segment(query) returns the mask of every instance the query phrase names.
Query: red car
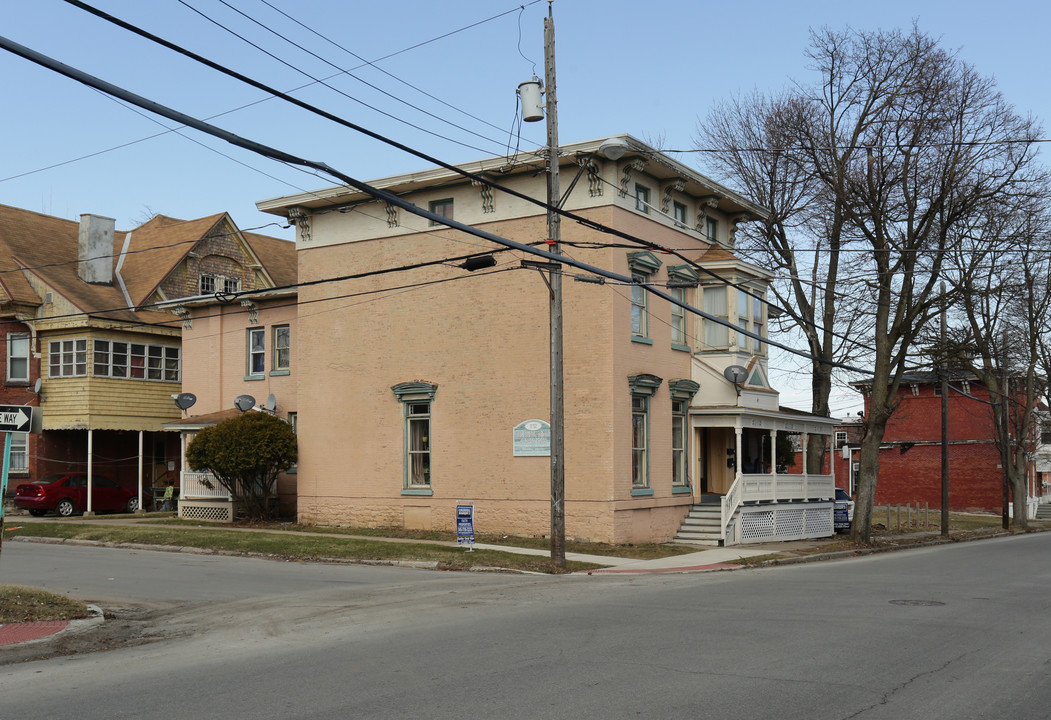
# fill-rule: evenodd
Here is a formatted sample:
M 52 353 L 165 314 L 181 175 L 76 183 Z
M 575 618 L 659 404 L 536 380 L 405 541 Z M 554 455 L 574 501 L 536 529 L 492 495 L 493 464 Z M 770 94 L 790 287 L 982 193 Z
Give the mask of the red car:
M 16 507 L 26 509 L 34 516 L 41 516 L 50 510 L 62 517 L 67 517 L 87 510 L 87 472 L 49 474 L 41 479 L 18 485 L 15 492 L 14 503 Z M 135 512 L 140 508 L 137 491 L 126 488 L 103 476 L 92 475 L 92 512 L 108 511 Z M 144 499 L 148 501 L 149 496 L 144 493 Z

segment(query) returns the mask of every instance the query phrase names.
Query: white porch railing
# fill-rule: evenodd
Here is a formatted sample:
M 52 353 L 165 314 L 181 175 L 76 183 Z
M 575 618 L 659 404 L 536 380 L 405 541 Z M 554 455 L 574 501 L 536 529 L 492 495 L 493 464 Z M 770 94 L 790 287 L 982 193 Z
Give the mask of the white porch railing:
M 196 472 L 184 471 L 181 477 L 180 500 L 192 499 L 217 500 L 230 500 L 231 496 L 227 490 L 221 486 L 210 472 Z
M 733 545 L 742 542 L 742 529 L 744 524 L 738 512 L 744 504 L 771 504 L 790 501 L 833 501 L 835 497 L 835 484 L 833 475 L 785 474 L 770 473 L 766 474 L 739 474 L 721 502 L 721 525 L 724 545 Z M 810 526 L 812 522 L 804 522 L 804 526 Z M 828 509 L 822 509 L 820 513 L 826 513 Z

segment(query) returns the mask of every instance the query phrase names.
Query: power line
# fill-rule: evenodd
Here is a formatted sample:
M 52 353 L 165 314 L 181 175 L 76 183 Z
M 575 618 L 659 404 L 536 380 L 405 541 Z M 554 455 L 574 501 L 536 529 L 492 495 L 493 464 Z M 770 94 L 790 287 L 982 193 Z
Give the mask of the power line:
M 425 96 L 457 112 L 499 131 L 504 131 L 502 128 L 470 113 L 410 83 L 379 66 L 376 62 L 367 60 L 354 52 L 280 9 L 267 0 L 258 0 L 292 22 L 370 67 Z M 517 10 L 521 14 L 526 6 L 535 4 L 543 0 L 533 0 L 520 7 L 489 19 L 491 20 Z
M 327 174 L 351 187 L 416 215 L 506 247 L 516 249 L 542 257 L 552 262 L 563 262 L 603 277 L 624 282 L 634 282 L 630 277 L 573 260 L 565 256 L 538 249 L 453 220 L 421 208 L 395 195 L 357 180 L 321 162 L 310 161 L 245 138 L 145 98 L 57 61 L 0 36 L 0 47 L 81 83 L 104 91 L 148 110 L 269 158 L 314 169 Z M 732 324 L 726 319 L 710 315 L 652 287 L 644 286 L 647 291 L 708 320 L 727 327 L 770 346 L 826 364 L 861 373 L 866 371 L 845 364 L 813 356 L 808 353 L 778 343 Z M 234 293 L 235 298 L 247 293 Z M 610 232 L 620 232 L 606 228 Z
M 240 34 L 216 21 L 184 0 L 177 0 L 181 4 L 222 29 L 287 67 L 321 84 L 340 95 L 388 118 L 435 137 L 458 145 L 485 153 L 490 151 L 454 139 L 422 127 L 396 115 L 387 112 L 347 93 L 303 70 L 267 50 Z M 350 75 L 350 72 L 343 69 L 336 65 L 325 60 L 311 51 L 301 48 L 312 55 L 340 70 L 340 74 Z M 351 75 L 365 84 L 395 99 L 404 102 L 383 90 Z M 442 119 L 407 103 L 404 103 L 438 119 Z M 453 125 L 468 132 L 465 128 Z M 483 138 L 494 142 L 498 142 L 487 138 Z M 267 28 L 271 32 L 275 32 Z

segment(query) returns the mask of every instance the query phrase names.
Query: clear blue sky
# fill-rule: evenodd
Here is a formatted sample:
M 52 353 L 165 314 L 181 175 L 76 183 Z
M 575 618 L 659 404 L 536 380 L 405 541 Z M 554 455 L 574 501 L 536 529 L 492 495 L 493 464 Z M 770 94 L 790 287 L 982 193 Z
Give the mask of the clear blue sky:
M 1041 3 L 1006 0 L 995 4 L 925 0 L 870 2 L 799 0 L 793 2 L 662 0 L 646 3 L 617 0 L 555 0 L 560 141 L 567 143 L 625 132 L 667 149 L 692 149 L 695 125 L 716 101 L 753 90 L 772 91 L 808 75 L 803 55 L 810 27 L 908 28 L 913 21 L 984 74 L 994 76 L 1009 102 L 1044 122 L 1051 115 L 1050 52 L 1047 36 L 1051 11 Z M 350 2 L 329 0 L 139 0 L 96 0 L 97 7 L 279 89 L 291 90 L 313 81 L 215 25 L 189 6 L 318 79 L 363 65 L 346 50 L 378 64 L 353 71 L 380 91 L 346 75 L 329 81 L 344 94 L 316 84 L 295 94 L 336 114 L 452 163 L 505 153 L 508 142 L 530 148 L 543 144 L 543 122 L 523 126 L 521 139 L 515 136 L 516 86 L 536 74 L 543 77 L 543 21 L 549 2 L 487 0 Z M 0 116 L 0 203 L 73 219 L 86 212 L 116 217 L 118 229 L 131 229 L 154 213 L 189 219 L 227 210 L 244 230 L 275 222 L 254 208 L 258 200 L 333 184 L 190 131 L 161 133 L 165 129 L 147 115 L 1 50 L 0 75 L 7 98 Z M 228 130 L 309 159 L 320 160 L 362 180 L 425 168 L 421 160 L 290 107 L 57 0 L 6 3 L 0 35 L 190 115 L 213 120 Z M 808 407 L 791 389 L 807 387 L 782 373 L 783 402 Z M 678 159 L 704 172 L 703 158 L 685 153 Z M 774 368 L 789 372 L 799 361 L 774 357 Z M 279 38 L 231 9 L 230 5 L 281 34 Z M 269 226 L 260 231 L 291 239 L 291 231 Z M 281 39 L 290 38 L 333 64 L 318 59 Z M 856 396 L 835 403 L 834 411 L 856 406 Z M 293 16 L 300 26 L 266 4 Z

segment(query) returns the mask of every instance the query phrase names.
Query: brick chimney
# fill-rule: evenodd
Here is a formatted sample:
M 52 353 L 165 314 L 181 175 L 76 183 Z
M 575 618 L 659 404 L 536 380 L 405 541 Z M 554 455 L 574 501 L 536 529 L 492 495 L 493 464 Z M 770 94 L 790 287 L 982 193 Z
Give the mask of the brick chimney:
M 89 214 L 81 214 L 80 219 L 78 242 L 78 275 L 84 282 L 100 284 L 111 284 L 113 279 L 113 264 L 115 219 Z

